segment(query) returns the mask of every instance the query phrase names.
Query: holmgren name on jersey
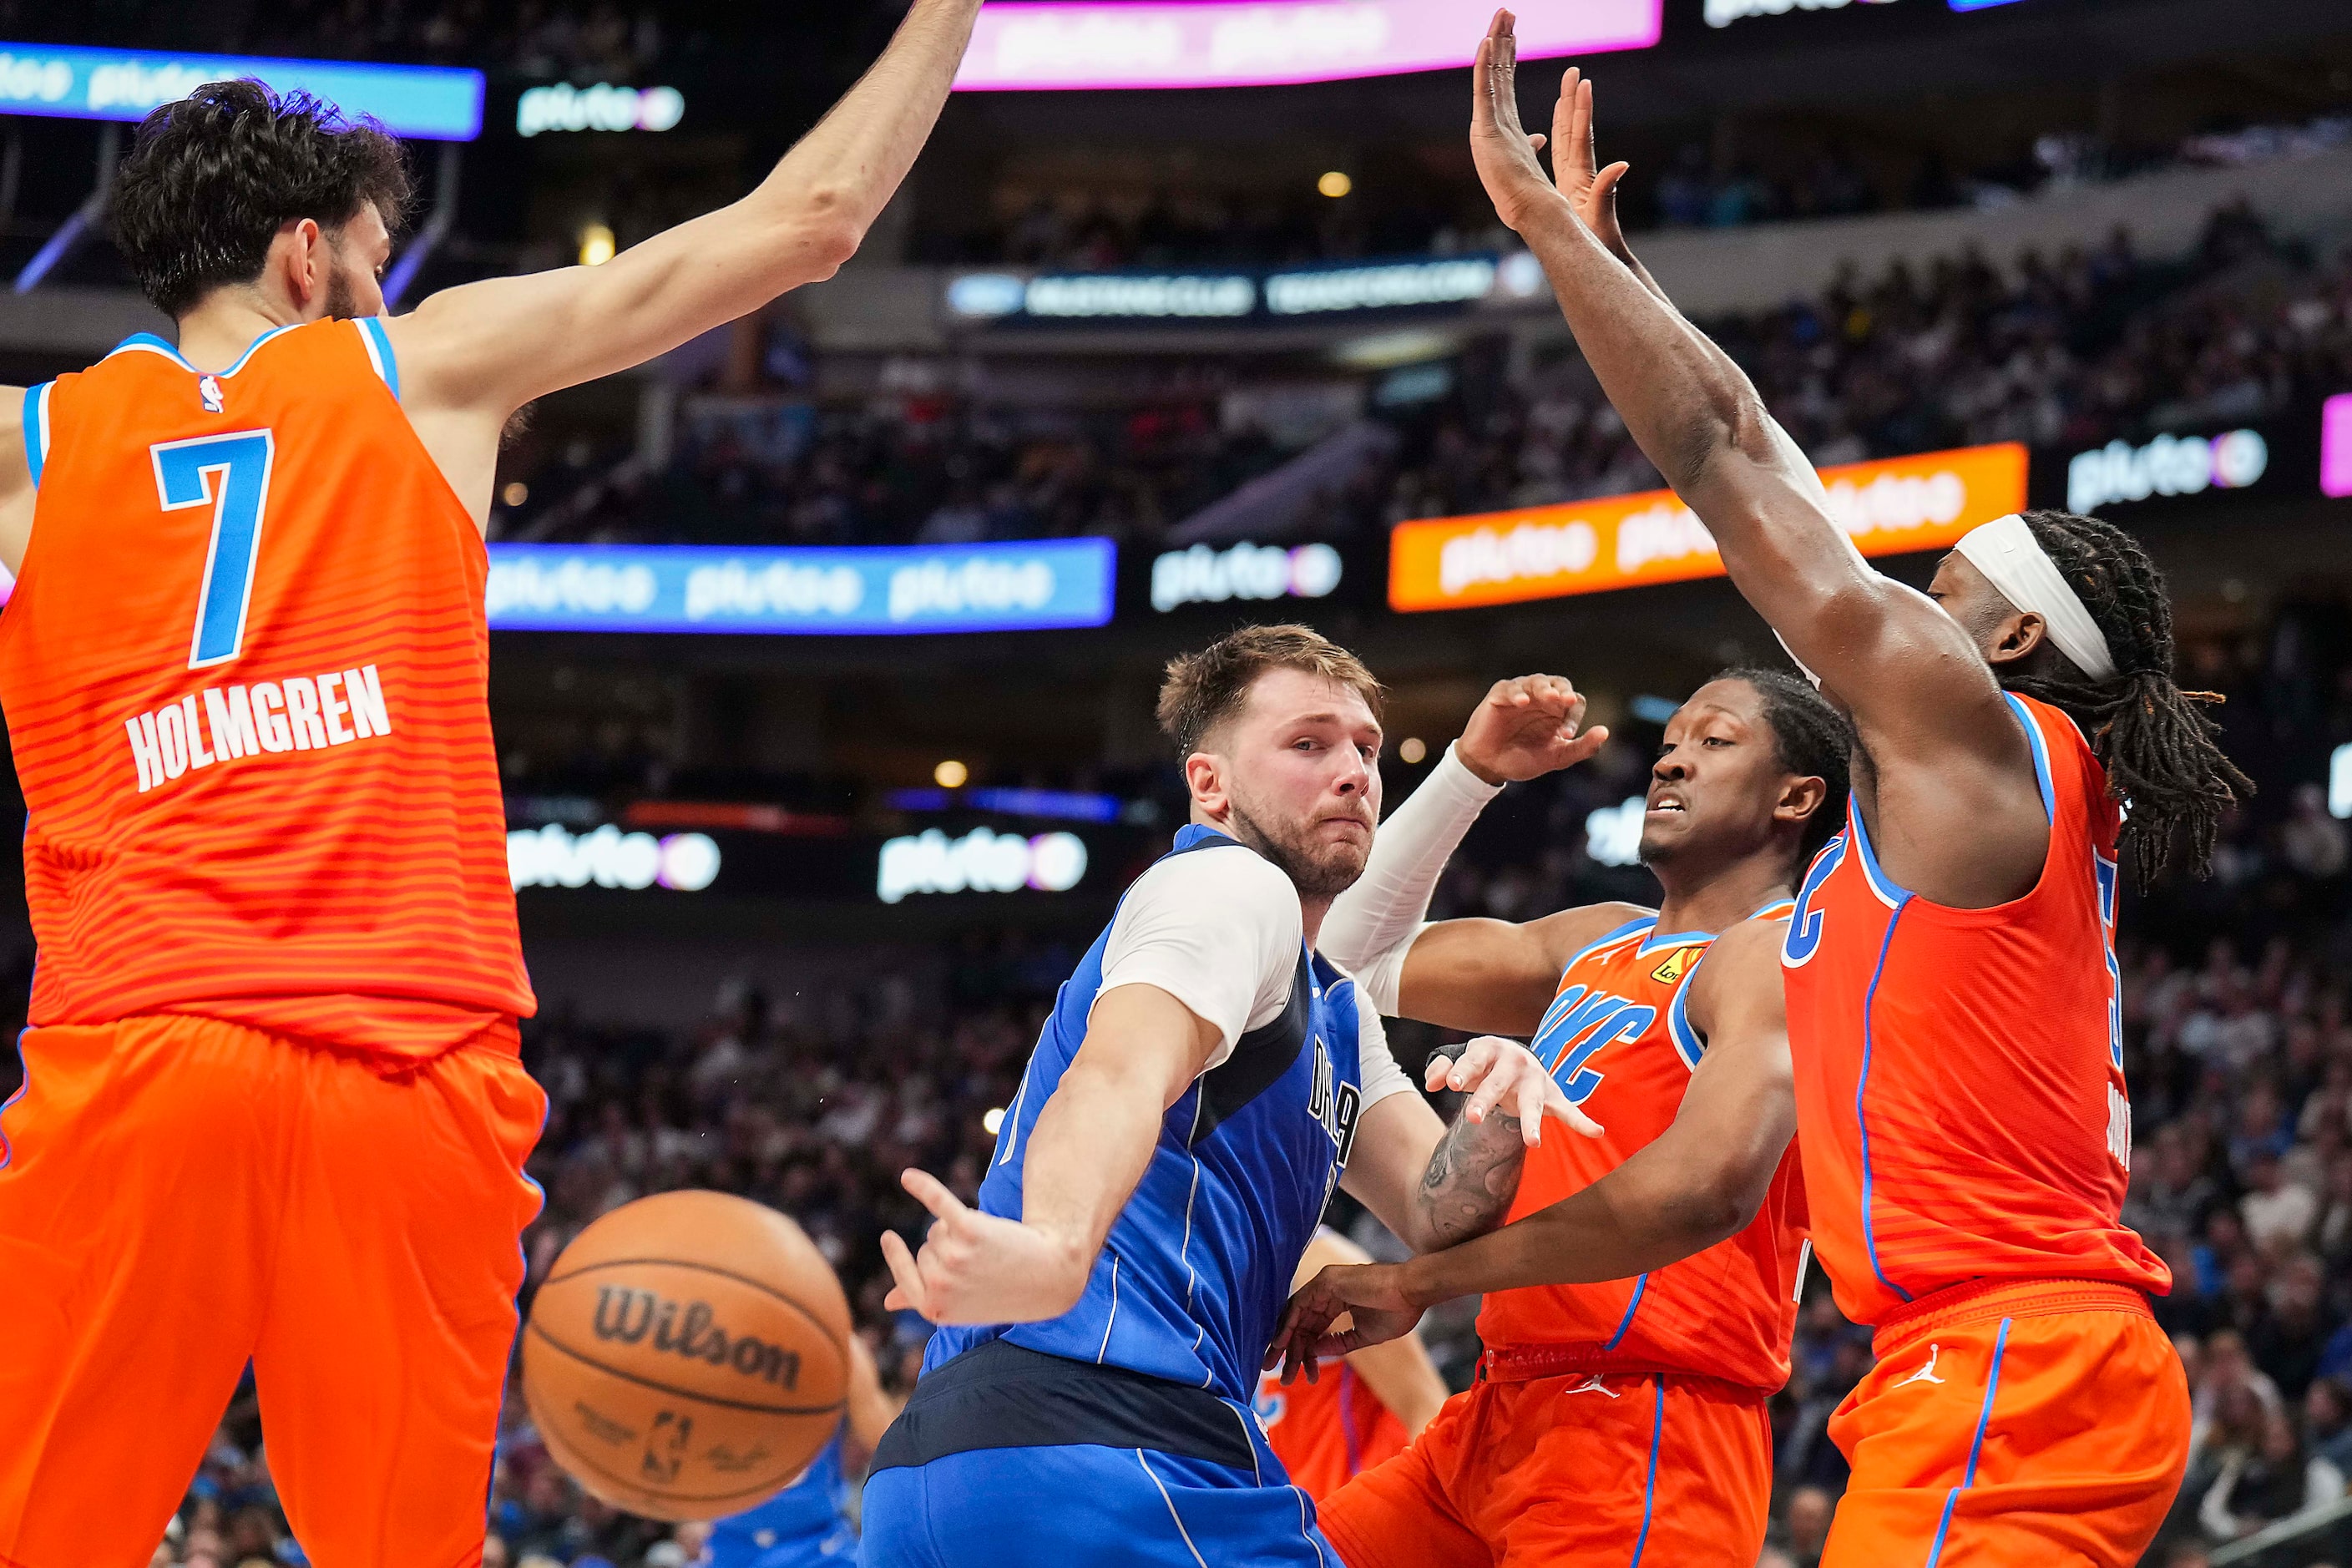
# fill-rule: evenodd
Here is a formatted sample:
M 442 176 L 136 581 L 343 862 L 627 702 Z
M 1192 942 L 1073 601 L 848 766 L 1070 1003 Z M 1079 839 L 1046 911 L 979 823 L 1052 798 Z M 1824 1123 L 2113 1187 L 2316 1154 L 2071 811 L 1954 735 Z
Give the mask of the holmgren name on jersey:
M 390 734 L 391 727 L 377 666 L 370 664 L 354 668 L 205 689 L 125 721 L 141 795 L 192 771 L 259 753 L 327 749 Z

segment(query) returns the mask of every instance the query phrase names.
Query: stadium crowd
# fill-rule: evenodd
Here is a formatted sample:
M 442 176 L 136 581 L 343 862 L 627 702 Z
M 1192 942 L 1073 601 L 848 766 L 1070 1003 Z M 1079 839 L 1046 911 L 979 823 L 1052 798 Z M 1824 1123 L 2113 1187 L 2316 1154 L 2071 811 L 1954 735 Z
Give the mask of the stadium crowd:
M 1074 271 L 1210 265 L 1276 265 L 1374 255 L 1509 248 L 1513 241 L 1473 193 L 1388 169 L 1374 186 L 1362 182 L 1336 200 L 1300 187 L 1245 195 L 1173 187 L 1097 194 L 1007 184 L 996 192 L 998 216 L 962 232 L 919 230 L 910 259 L 948 265 L 1011 265 Z M 2298 125 L 2260 126 L 2193 135 L 2172 144 L 2126 147 L 2069 131 L 2042 135 L 2021 155 L 1958 174 L 1933 147 L 1909 153 L 1877 146 L 1866 163 L 1846 141 L 1832 138 L 1771 146 L 1769 168 L 1756 158 L 1718 159 L 1700 142 L 1685 142 L 1666 158 L 1657 177 L 1632 181 L 1621 198 L 1628 229 L 1735 227 L 1761 223 L 1966 207 L 1997 211 L 2046 189 L 2071 190 L 2181 164 L 2241 164 L 2318 152 L 2352 142 L 2352 118 L 2338 116 Z
M 2004 269 L 1976 251 L 1867 279 L 1849 273 L 1815 299 L 1708 327 L 1755 378 L 1775 413 L 1818 463 L 1831 464 L 2000 440 L 2082 448 L 2173 430 L 2256 420 L 2352 386 L 2352 254 L 2325 259 L 2272 234 L 2251 208 L 2236 204 L 2215 211 L 2192 255 L 2161 261 L 2143 257 L 2121 230 L 2097 247 L 2019 256 Z M 807 377 L 806 355 L 782 339 L 770 344 L 772 418 L 688 420 L 674 462 L 657 473 L 582 443 L 556 444 L 519 477 L 529 501 L 497 517 L 501 537 L 711 542 L 937 542 L 1093 533 L 1150 547 L 1202 508 L 1294 455 L 1209 376 L 1191 394 L 1145 396 L 1114 410 L 1013 406 L 934 389 L 885 393 L 852 405 L 813 405 L 781 383 Z M 1325 483 L 1289 530 L 1293 538 L 1371 539 L 1394 521 L 1621 494 L 1661 482 L 1573 355 L 1514 382 L 1467 361 L 1436 396 L 1370 409 L 1394 438 L 1370 441 L 1346 477 Z
M 2335 605 L 2287 610 L 2263 636 L 2192 644 L 2188 670 L 2227 695 L 2227 745 L 2265 787 L 2234 819 L 2210 882 L 2167 885 L 2126 903 L 2120 959 L 2137 1147 L 2127 1218 L 2171 1264 L 2176 1285 L 2156 1306 L 2189 1366 L 2198 1425 L 2190 1472 L 2154 1562 L 2194 1563 L 2194 1553 L 2342 1499 L 2352 1469 L 2352 831 L 2327 812 L 2318 787 L 2332 747 L 2352 741 L 2352 614 Z M 910 1381 L 927 1330 L 919 1318 L 883 1310 L 887 1279 L 876 1239 L 885 1226 L 917 1235 L 923 1217 L 895 1183 L 908 1163 L 938 1172 L 971 1198 L 992 1142 L 986 1112 L 1008 1104 L 1036 1030 L 1086 932 L 1065 939 L 984 932 L 942 945 L 808 953 L 807 982 L 785 994 L 730 984 L 699 1025 L 671 1030 L 612 1026 L 556 1003 L 527 1027 L 527 1059 L 552 1102 L 533 1169 L 548 1206 L 525 1240 L 531 1281 L 594 1215 L 651 1191 L 698 1185 L 741 1193 L 793 1214 L 839 1270 L 887 1380 Z M 1586 851 L 1586 816 L 1637 787 L 1655 730 L 1636 719 L 1594 765 L 1513 791 L 1477 825 L 1440 891 L 1437 913 L 1527 918 L 1569 902 L 1641 895 L 1647 873 L 1597 864 Z M 509 1402 L 492 1501 L 492 1565 L 674 1568 L 695 1560 L 704 1533 L 632 1519 L 585 1496 L 547 1458 L 518 1396 Z M 1825 1422 L 1872 1362 L 1868 1334 L 1843 1320 L 1816 1270 L 1800 1317 L 1791 1384 L 1772 1404 L 1780 1476 L 1768 1565 L 1811 1568 L 1845 1471 Z M 221 1568 L 299 1559 L 276 1510 L 250 1387 L 234 1404 L 156 1563 Z M 1470 1303 L 1455 1303 L 1423 1324 L 1441 1370 L 1459 1387 L 1476 1358 Z M 1400 1025 L 1391 1045 L 1413 1062 L 1443 1036 Z M 1334 1217 L 1380 1251 L 1395 1246 L 1343 1202 Z

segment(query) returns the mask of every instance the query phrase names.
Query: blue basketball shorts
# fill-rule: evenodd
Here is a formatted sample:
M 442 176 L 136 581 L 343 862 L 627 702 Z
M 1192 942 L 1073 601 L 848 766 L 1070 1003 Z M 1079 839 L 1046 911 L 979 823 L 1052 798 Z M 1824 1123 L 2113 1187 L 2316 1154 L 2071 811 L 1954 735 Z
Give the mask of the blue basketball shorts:
M 868 1568 L 1344 1568 L 1315 1523 L 1314 1505 L 1288 1479 L 1246 1409 L 1213 1394 L 1119 1369 L 1071 1362 L 994 1341 L 966 1352 L 927 1375 L 882 1445 L 865 1491 L 862 1563 Z

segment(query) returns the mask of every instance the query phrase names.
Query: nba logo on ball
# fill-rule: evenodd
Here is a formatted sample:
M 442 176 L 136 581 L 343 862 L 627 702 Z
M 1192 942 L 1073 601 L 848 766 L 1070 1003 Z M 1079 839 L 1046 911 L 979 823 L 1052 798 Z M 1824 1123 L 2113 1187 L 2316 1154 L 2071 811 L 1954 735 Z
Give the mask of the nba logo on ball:
M 838 1427 L 846 1396 L 851 1325 L 846 1301 L 828 1263 L 794 1223 L 771 1209 L 726 1194 L 688 1191 L 658 1194 L 622 1206 L 590 1225 L 562 1254 L 534 1299 L 522 1346 L 525 1400 L 551 1453 L 591 1493 L 636 1514 L 673 1521 L 718 1518 L 760 1504 L 799 1475 Z

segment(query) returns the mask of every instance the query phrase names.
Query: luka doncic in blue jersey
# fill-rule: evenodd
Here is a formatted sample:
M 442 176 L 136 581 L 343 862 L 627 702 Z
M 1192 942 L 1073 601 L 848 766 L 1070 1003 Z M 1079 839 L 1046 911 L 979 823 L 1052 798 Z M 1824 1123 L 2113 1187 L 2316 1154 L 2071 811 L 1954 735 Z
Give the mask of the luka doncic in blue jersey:
M 1040 1322 L 940 1329 L 908 1409 L 883 1441 L 866 1495 L 866 1563 L 886 1568 L 1081 1560 L 1129 1563 L 1338 1563 L 1249 1413 L 1262 1358 L 1287 1299 L 1290 1278 L 1339 1177 L 1367 1093 L 1362 1061 L 1374 1062 L 1374 1098 L 1405 1086 L 1351 980 L 1298 940 L 1296 892 L 1280 871 L 1235 840 L 1194 825 L 1136 886 L 1062 989 L 1005 1120 L 979 1199 L 984 1212 L 1019 1218 L 1025 1141 L 1084 1038 L 1096 997 L 1111 984 L 1157 984 L 1209 1020 L 1229 1010 L 1194 997 L 1210 987 L 1254 989 L 1247 1026 L 1166 1111 L 1147 1171 L 1110 1229 L 1079 1302 L 1061 1317 Z M 1286 955 L 1261 942 L 1256 975 L 1192 973 L 1180 931 L 1245 925 L 1283 897 L 1292 911 Z M 1075 1510 L 1089 1534 L 1075 1543 L 1062 1535 Z M 1155 948 L 1150 930 L 1180 933 Z

